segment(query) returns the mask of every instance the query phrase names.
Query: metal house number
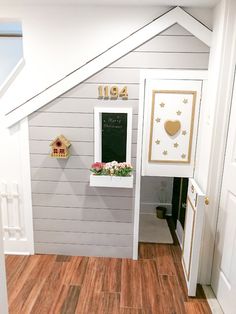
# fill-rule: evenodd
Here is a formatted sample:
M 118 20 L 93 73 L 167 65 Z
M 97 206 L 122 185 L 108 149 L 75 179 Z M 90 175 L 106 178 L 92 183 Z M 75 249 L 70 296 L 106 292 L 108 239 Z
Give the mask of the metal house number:
M 99 87 L 98 85 L 98 98 L 101 99 L 116 99 L 120 98 L 124 99 L 128 99 L 128 91 L 127 86 L 125 86 L 122 88 L 120 90 L 118 86 L 114 86 L 108 87 L 110 86 L 104 86 L 100 85 Z

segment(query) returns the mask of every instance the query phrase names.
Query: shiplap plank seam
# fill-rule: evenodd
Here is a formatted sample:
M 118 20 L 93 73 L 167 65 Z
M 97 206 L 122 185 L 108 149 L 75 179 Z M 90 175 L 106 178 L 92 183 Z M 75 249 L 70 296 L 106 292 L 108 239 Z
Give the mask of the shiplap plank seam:
M 175 67 L 166 67 L 160 68 L 162 67 L 156 68 L 157 67 L 148 66 L 138 67 L 134 65 L 135 66 L 127 66 L 127 67 L 120 65 L 114 65 L 110 67 L 110 69 L 114 69 L 125 70 L 125 69 L 130 70 L 139 70 L 137 71 L 144 70 L 172 70 L 181 71 L 185 70 L 194 71 L 198 70 L 200 71 L 204 71 L 208 69 L 208 64 L 206 65 L 202 65 L 198 67 Z M 131 100 L 138 100 L 135 98 Z M 90 98 L 93 99 L 98 99 L 96 98 Z M 114 83 L 111 84 L 114 85 Z M 87 99 L 89 99 L 88 97 Z
M 74 243 L 66 243 L 67 244 L 73 245 L 88 246 L 94 246 L 94 244 L 84 244 L 78 243 L 80 244 Z M 103 246 L 108 247 L 115 247 L 112 245 L 104 245 L 96 244 L 97 247 L 101 247 L 99 246 L 105 247 Z M 55 242 L 51 242 L 49 243 L 51 244 L 65 244 L 65 243 Z M 130 246 L 118 246 L 116 247 L 125 248 Z M 38 242 L 37 241 L 34 243 L 48 243 L 50 242 Z
M 138 51 L 137 50 L 133 51 L 134 55 L 135 53 L 152 54 L 150 53 L 156 54 L 154 53 L 159 54 L 205 54 L 209 55 L 209 52 L 205 51 L 195 51 L 183 52 L 177 51 L 173 52 L 169 51 L 158 51 L 152 50 L 148 51 L 140 50 Z
M 91 234 L 108 235 L 114 235 L 125 236 L 129 236 L 131 235 L 132 237 L 132 234 L 125 233 L 121 234 L 117 233 L 113 232 L 115 233 L 105 233 L 99 232 L 101 233 L 93 232 L 89 232 L 77 231 L 79 232 L 73 231 L 66 231 L 68 233 L 83 234 Z M 43 230 L 35 229 L 36 232 L 40 232 L 45 231 L 47 232 L 64 233 L 65 231 L 49 230 Z
M 62 195 L 62 196 L 64 195 L 68 196 L 66 195 L 71 195 L 67 193 L 68 194 L 59 193 L 61 194 L 57 193 L 42 193 L 36 192 L 38 193 L 32 192 L 32 195 L 36 195 L 34 194 L 41 195 Z M 101 195 L 104 197 L 112 197 L 116 198 L 121 196 L 116 196 L 108 194 L 109 195 Z M 128 197 L 130 196 L 122 196 L 122 198 L 128 198 L 133 199 L 133 197 L 132 196 Z M 77 193 L 73 194 L 75 196 L 84 196 L 84 194 L 75 194 Z M 98 196 L 97 194 L 91 195 L 93 194 L 89 195 L 89 197 Z M 110 209 L 111 211 L 114 209 Z M 48 207 L 50 207 L 49 205 Z
M 34 205 L 34 207 L 40 207 L 44 208 L 42 207 L 55 208 L 63 208 L 67 209 L 65 208 L 74 209 L 89 209 L 87 210 L 91 209 L 91 207 L 79 206 L 60 206 L 54 205 L 56 206 L 50 205 Z M 120 211 L 118 210 L 126 211 L 124 210 L 128 211 L 132 210 L 132 208 L 113 208 L 109 210 Z M 107 209 L 105 208 L 93 207 L 92 209 L 96 210 L 96 208 L 99 212 L 100 209 Z M 46 219 L 46 220 L 50 218 L 36 218 L 39 219 Z M 133 199 L 131 196 L 130 199 Z M 58 220 L 62 220 L 60 219 L 55 219 Z M 109 197 L 111 197 L 110 194 Z M 97 196 L 96 194 L 95 196 Z M 94 221 L 95 223 L 95 220 Z

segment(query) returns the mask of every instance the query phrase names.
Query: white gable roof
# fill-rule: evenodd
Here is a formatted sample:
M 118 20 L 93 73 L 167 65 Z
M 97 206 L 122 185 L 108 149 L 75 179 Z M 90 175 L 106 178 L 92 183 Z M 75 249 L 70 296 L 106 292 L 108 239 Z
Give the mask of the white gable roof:
M 55 99 L 66 92 L 98 72 L 136 48 L 168 28 L 177 23 L 183 27 L 207 45 L 211 47 L 211 41 L 212 31 L 192 16 L 179 7 L 176 7 L 135 32 L 98 56 L 60 80 L 38 94 L 23 103 L 16 103 L 13 108 L 5 114 L 6 124 L 9 127 Z

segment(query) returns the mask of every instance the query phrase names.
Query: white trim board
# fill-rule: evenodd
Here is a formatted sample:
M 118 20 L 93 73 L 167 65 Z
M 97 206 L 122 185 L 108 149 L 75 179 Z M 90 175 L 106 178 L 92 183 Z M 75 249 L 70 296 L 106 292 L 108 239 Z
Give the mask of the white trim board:
M 224 313 L 219 303 L 216 298 L 212 289 L 211 286 L 207 285 L 203 285 L 202 287 L 204 291 L 208 304 L 212 312 L 212 313 L 217 314 L 224 314 Z
M 23 182 L 22 189 L 22 193 L 21 197 L 24 205 L 22 209 L 22 221 L 24 218 L 24 225 L 26 241 L 25 245 L 22 245 L 21 250 L 29 252 L 29 254 L 34 254 L 34 239 L 33 222 L 32 201 L 31 180 L 30 157 L 29 138 L 29 134 L 28 119 L 27 117 L 21 121 L 20 126 L 20 139 L 21 147 L 20 145 L 21 163 L 21 168 L 22 184 Z M 17 243 L 16 245 L 16 251 L 20 251 Z
M 138 245 L 139 237 L 140 203 L 141 175 L 142 165 L 142 154 L 143 132 L 144 106 L 145 91 L 146 83 L 146 79 L 158 79 L 167 80 L 175 78 L 175 80 L 179 80 L 183 79 L 190 80 L 199 80 L 206 81 L 208 76 L 208 71 L 190 70 L 192 71 L 186 70 L 142 70 L 140 73 L 139 106 L 138 123 L 137 150 L 136 157 L 137 155 L 136 168 L 136 179 L 135 194 L 134 217 L 133 245 L 133 259 L 138 259 Z
M 19 61 L 7 77 L 4 81 L 0 86 L 0 98 L 12 83 L 23 68 L 25 64 L 24 58 L 21 58 Z
M 110 48 L 100 55 L 60 80 L 32 98 L 27 100 L 23 103 L 15 103 L 5 114 L 6 126 L 9 127 L 11 126 L 53 100 L 74 87 L 95 74 L 128 53 L 173 25 L 177 23 L 183 27 L 207 45 L 211 46 L 212 31 L 192 16 L 179 7 L 176 7 L 166 13 L 145 26 Z
M 236 39 L 235 18 L 230 18 L 229 13 L 232 10 L 230 2 L 227 2 L 220 7 L 221 11 L 225 10 L 221 21 L 223 32 L 220 38 L 221 42 L 217 58 L 214 63 L 220 64 L 220 68 L 215 67 L 211 69 L 211 76 L 215 75 L 215 81 L 209 86 L 216 94 L 210 93 L 214 106 L 214 113 L 211 120 L 212 128 L 212 143 L 211 141 L 209 168 L 207 175 L 207 183 L 206 194 L 209 198 L 210 202 L 205 211 L 205 220 L 203 234 L 203 244 L 201 253 L 200 278 L 200 284 L 211 284 L 212 278 L 211 279 L 213 259 L 215 247 L 215 241 L 217 241 L 216 232 L 219 211 L 219 207 L 223 174 L 228 131 L 232 97 L 234 84 L 236 60 Z M 230 16 L 232 17 L 234 13 Z
M 16 155 L 19 160 L 18 167 L 19 167 L 18 178 L 6 180 L 2 180 L 2 185 L 1 190 L 6 193 L 2 195 L 4 210 L 6 218 L 3 221 L 4 231 L 4 250 L 5 254 L 34 254 L 33 224 L 32 209 L 32 202 L 30 164 L 29 139 L 28 117 L 19 122 L 18 129 L 14 131 L 17 132 L 18 150 L 16 150 Z
M 178 239 L 179 244 L 181 248 L 182 251 L 183 249 L 183 243 L 184 231 L 182 226 L 179 220 L 177 220 L 177 223 L 175 232 Z
M 99 107 L 95 107 L 94 110 L 94 158 L 94 162 L 101 162 L 102 156 L 101 148 L 102 132 L 102 116 L 101 118 L 102 113 L 126 113 L 127 115 L 127 121 L 126 152 L 126 161 L 127 163 L 131 163 L 131 156 L 132 134 L 132 108 L 127 108 L 123 107 L 115 108 Z

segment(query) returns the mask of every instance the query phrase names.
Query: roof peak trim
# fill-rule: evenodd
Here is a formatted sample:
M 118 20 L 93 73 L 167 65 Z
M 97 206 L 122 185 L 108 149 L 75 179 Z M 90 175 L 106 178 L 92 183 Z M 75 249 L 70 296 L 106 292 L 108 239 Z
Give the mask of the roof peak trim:
M 179 24 L 207 45 L 211 46 L 212 31 L 210 29 L 180 7 L 175 7 L 155 19 L 142 27 L 111 47 L 89 61 L 53 84 L 33 97 L 27 100 L 23 103 L 17 104 L 5 114 L 6 126 L 9 127 L 18 122 L 29 115 L 74 87 L 100 71 L 110 64 L 114 62 L 145 42 L 149 40 L 174 24 Z

